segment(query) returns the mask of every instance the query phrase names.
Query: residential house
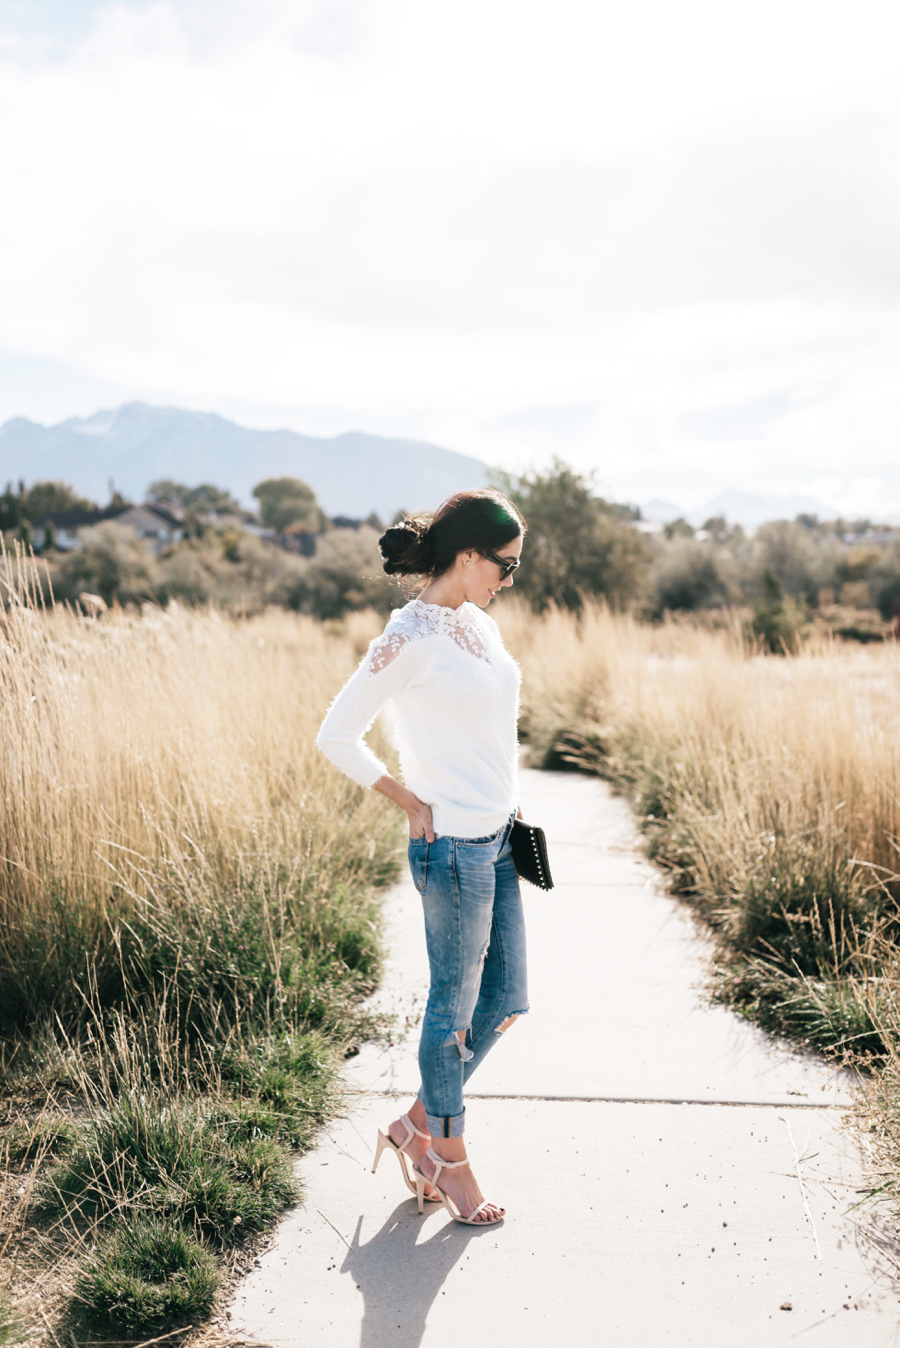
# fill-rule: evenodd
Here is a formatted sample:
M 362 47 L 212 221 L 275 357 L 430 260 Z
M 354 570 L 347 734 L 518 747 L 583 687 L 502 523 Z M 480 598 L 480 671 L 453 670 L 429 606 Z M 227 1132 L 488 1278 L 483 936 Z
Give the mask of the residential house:
M 34 526 L 33 535 L 35 549 L 44 547 L 50 525 L 55 546 L 62 550 L 73 550 L 81 546 L 83 531 L 109 521 L 133 530 L 148 542 L 154 552 L 158 553 L 180 540 L 183 534 L 183 525 L 175 516 L 161 507 L 142 505 L 138 506 L 118 506 L 96 511 L 74 510 L 52 513 Z

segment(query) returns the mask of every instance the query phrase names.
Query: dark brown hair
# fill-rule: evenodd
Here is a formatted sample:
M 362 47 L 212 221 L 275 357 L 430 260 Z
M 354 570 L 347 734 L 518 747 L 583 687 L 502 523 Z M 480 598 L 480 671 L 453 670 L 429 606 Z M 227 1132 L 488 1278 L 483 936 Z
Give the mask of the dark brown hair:
M 458 492 L 443 503 L 431 519 L 424 515 L 413 516 L 388 529 L 378 541 L 384 561 L 384 571 L 390 575 L 421 575 L 434 578 L 448 571 L 461 551 L 472 550 L 484 554 L 504 546 L 526 532 L 526 523 L 514 505 L 499 491 L 487 489 Z

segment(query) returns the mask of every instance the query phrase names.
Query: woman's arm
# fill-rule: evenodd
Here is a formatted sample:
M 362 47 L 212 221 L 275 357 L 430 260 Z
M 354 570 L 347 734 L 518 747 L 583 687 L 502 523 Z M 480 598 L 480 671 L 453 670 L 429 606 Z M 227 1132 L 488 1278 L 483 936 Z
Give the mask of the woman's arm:
M 341 771 L 365 788 L 372 788 L 379 779 L 388 774 L 388 769 L 366 743 L 365 736 L 375 718 L 390 698 L 401 695 L 408 682 L 416 673 L 417 661 L 408 641 L 402 637 L 387 635 L 374 643 L 356 671 L 335 699 L 322 722 L 316 741 L 319 748 Z
M 430 843 L 435 840 L 430 806 L 422 802 L 410 791 L 389 774 L 385 774 L 374 783 L 374 789 L 394 802 L 407 813 L 409 822 L 409 837 L 414 838 L 424 837 Z

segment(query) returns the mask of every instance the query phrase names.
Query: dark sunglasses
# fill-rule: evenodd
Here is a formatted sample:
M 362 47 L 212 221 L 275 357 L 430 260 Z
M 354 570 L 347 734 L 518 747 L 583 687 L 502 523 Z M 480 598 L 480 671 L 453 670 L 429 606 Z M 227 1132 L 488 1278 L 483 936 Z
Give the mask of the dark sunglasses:
M 511 559 L 501 557 L 490 551 L 485 551 L 484 556 L 499 566 L 501 573 L 500 579 L 502 580 L 513 573 L 520 565 L 520 559 Z

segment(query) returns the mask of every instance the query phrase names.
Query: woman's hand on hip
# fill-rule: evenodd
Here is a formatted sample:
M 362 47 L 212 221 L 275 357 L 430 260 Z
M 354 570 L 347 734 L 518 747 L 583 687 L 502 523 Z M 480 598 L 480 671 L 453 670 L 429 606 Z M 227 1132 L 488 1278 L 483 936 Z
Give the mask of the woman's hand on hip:
M 418 839 L 424 837 L 429 843 L 435 841 L 431 808 L 420 800 L 404 786 L 386 773 L 374 785 L 374 789 L 399 805 L 408 815 L 410 839 Z
M 409 838 L 414 839 L 419 839 L 423 837 L 430 843 L 434 841 L 435 837 L 432 820 L 432 812 L 430 806 L 416 800 L 416 807 L 407 809 L 409 824 Z

